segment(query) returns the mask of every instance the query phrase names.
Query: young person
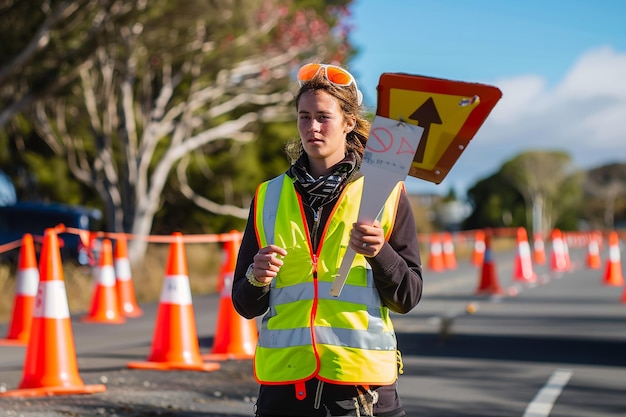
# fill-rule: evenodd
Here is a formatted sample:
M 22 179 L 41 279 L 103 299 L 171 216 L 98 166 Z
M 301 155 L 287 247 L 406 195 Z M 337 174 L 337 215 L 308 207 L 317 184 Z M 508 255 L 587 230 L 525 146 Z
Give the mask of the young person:
M 359 170 L 370 125 L 361 114 L 362 95 L 353 76 L 341 67 L 314 63 L 303 66 L 298 73 L 300 87 L 295 99 L 300 139 L 286 146 L 292 163 L 286 173 L 259 185 L 254 198 L 237 260 L 232 296 L 234 305 L 239 314 L 250 319 L 264 314 L 254 361 L 254 370 L 260 389 L 255 412 L 257 417 L 301 417 L 356 416 L 397 417 L 405 415 L 396 390 L 398 367 L 402 365 L 389 312 L 404 314 L 416 306 L 422 295 L 422 272 L 415 223 L 403 183 L 397 183 L 374 224 L 357 221 L 364 179 Z M 329 291 L 348 245 L 357 253 L 340 297 L 332 297 Z

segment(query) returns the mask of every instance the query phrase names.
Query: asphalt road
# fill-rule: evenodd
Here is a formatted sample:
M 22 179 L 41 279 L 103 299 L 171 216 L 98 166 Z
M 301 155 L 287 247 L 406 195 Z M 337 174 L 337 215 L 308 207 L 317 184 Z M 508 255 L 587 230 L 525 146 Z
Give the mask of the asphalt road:
M 601 417 L 626 416 L 626 304 L 621 301 L 624 288 L 602 284 L 603 269 L 591 270 L 585 266 L 585 250 L 573 248 L 571 254 L 573 269 L 556 275 L 545 265 L 534 266 L 539 281 L 533 285 L 513 281 L 513 253 L 495 253 L 496 278 L 503 290 L 503 294 L 476 295 L 480 270 L 461 260 L 456 269 L 442 272 L 425 271 L 425 292 L 421 302 L 410 314 L 393 317 L 404 362 L 404 371 L 399 380 L 399 390 L 408 416 L 432 417 L 436 416 L 459 417 L 497 416 L 502 417 Z M 129 362 L 145 360 L 150 354 L 157 304 L 141 305 L 144 315 L 120 325 L 90 324 L 80 322 L 80 316 L 71 318 L 80 374 L 86 384 L 104 384 L 108 390 L 104 393 L 46 398 L 0 399 L 0 416 L 179 416 L 251 416 L 257 388 L 252 376 L 252 366 L 249 360 L 223 362 L 221 369 L 211 372 L 181 371 L 145 371 L 126 368 Z M 194 314 L 202 353 L 210 353 L 217 320 L 219 295 L 193 297 Z M 21 380 L 25 348 L 0 346 L 0 390 L 14 390 Z M 7 332 L 7 323 L 0 325 L 0 335 Z

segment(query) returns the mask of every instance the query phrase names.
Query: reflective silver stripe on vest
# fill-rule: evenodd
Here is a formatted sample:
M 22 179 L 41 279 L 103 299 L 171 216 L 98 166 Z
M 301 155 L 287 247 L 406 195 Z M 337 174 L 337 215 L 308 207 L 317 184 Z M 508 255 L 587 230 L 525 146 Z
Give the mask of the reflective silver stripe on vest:
M 266 238 L 267 243 L 270 244 L 274 243 L 275 227 L 275 219 L 277 214 L 282 188 L 283 181 L 285 174 L 283 174 L 268 181 L 268 184 L 266 190 L 266 196 L 263 211 L 263 219 Z
M 394 334 L 389 332 L 383 333 L 374 333 L 369 330 L 341 329 L 326 327 L 315 327 L 316 343 L 321 344 L 355 347 L 362 349 L 373 350 L 383 350 L 388 351 L 396 349 L 396 340 Z
M 262 347 L 273 348 L 283 348 L 297 346 L 310 346 L 312 343 L 310 328 L 307 327 L 303 328 L 299 328 L 287 330 L 269 330 L 265 328 L 259 334 L 258 344 Z
M 396 349 L 396 339 L 393 332 L 382 332 L 376 333 L 369 330 L 361 330 L 334 328 L 323 326 L 315 326 L 316 344 L 322 344 L 340 346 L 347 346 L 361 349 L 390 351 Z M 309 327 L 284 330 L 269 330 L 265 328 L 260 332 L 258 342 L 259 346 L 269 348 L 286 348 L 296 346 L 309 346 L 312 342 Z
M 346 284 L 346 292 L 341 294 L 339 298 L 333 297 L 329 293 L 332 282 L 318 282 L 318 297 L 322 299 L 326 299 L 344 301 L 356 304 L 363 304 L 372 308 L 380 308 L 380 299 L 376 288 L 370 287 L 355 286 Z M 307 282 L 280 288 L 273 287 L 270 293 L 270 305 L 280 305 L 302 300 L 312 300 L 314 297 L 314 282 Z

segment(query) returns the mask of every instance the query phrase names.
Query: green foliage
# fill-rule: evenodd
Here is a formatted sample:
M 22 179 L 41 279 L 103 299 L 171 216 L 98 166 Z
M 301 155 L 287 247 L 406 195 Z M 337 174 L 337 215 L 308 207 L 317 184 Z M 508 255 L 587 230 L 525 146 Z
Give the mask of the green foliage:
M 468 199 L 473 207 L 473 211 L 463 224 L 463 229 L 478 229 L 488 227 L 494 228 L 499 227 L 516 227 L 520 226 L 527 227 L 526 221 L 524 201 L 520 193 L 511 187 L 504 181 L 500 172 L 480 181 L 468 190 Z

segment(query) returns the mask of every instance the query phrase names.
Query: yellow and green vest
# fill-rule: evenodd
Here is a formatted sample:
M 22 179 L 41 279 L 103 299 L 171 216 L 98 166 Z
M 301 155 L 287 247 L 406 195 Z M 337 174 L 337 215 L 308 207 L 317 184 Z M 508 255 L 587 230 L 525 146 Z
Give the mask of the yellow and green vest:
M 374 283 L 372 271 L 364 256 L 357 254 L 354 260 L 345 285 L 339 297 L 330 296 L 329 292 L 349 242 L 349 232 L 358 217 L 363 187 L 363 176 L 346 186 L 326 224 L 317 253 L 313 252 L 301 197 L 295 190 L 292 179 L 284 174 L 262 184 L 257 188 L 254 211 L 255 227 L 259 248 L 273 243 L 287 250 L 283 266 L 271 284 L 269 309 L 263 318 L 256 351 L 254 367 L 257 381 L 264 384 L 300 383 L 314 377 L 331 383 L 369 385 L 388 385 L 397 379 L 396 340 L 388 308 L 383 306 Z M 399 182 L 391 193 L 378 217 L 388 239 L 392 229 L 398 201 L 403 184 Z

